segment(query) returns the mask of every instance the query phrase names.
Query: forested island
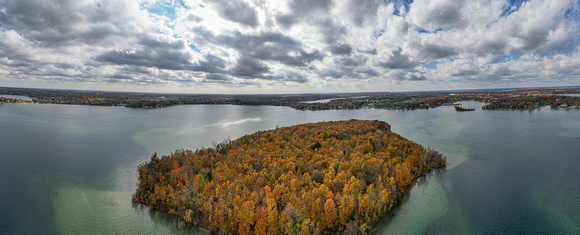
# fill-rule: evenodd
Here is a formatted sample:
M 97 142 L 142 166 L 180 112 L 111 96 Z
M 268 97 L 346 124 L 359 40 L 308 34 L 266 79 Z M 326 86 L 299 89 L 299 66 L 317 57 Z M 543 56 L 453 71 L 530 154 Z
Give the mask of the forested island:
M 486 109 L 530 110 L 546 106 L 553 108 L 580 108 L 580 87 L 570 87 L 503 89 L 450 91 L 416 92 L 382 92 L 360 93 L 296 94 L 256 95 L 225 95 L 203 94 L 173 94 L 91 91 L 12 88 L 0 88 L 0 94 L 26 96 L 32 98 L 32 102 L 37 103 L 87 105 L 112 106 L 122 106 L 132 108 L 160 108 L 178 105 L 197 104 L 221 105 L 225 104 L 236 105 L 262 105 L 285 106 L 300 110 L 331 110 L 372 108 L 379 109 L 401 109 L 408 110 L 433 108 L 445 105 L 451 105 L 461 101 L 477 101 L 487 103 L 481 108 Z M 5 102 L 22 102 L 22 100 L 14 99 L 0 99 L 0 103 Z
M 154 154 L 149 161 L 139 166 L 139 184 L 132 201 L 178 216 L 188 223 L 204 227 L 213 231 L 244 234 L 293 234 L 304 233 L 309 234 L 368 233 L 380 217 L 388 213 L 410 187 L 414 179 L 424 175 L 431 170 L 445 165 L 445 156 L 406 139 L 391 131 L 387 123 L 380 121 L 351 120 L 347 121 L 312 123 L 280 128 L 247 135 L 233 141 L 225 141 L 211 148 L 177 151 L 169 156 L 158 157 Z
M 455 108 L 454 109 L 459 112 L 475 111 L 475 109 L 473 108 L 464 108 L 458 105 L 457 105 L 453 107 Z

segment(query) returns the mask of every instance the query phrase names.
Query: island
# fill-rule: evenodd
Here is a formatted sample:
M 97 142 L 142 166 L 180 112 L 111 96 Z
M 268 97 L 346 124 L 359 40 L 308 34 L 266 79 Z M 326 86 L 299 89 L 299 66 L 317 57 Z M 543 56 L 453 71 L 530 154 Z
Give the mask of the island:
M 456 111 L 461 112 L 471 111 L 475 111 L 475 109 L 473 108 L 464 108 L 458 105 L 455 105 L 454 107 Z
M 215 231 L 244 234 L 291 234 L 302 233 L 313 234 L 366 233 L 371 231 L 376 222 L 393 208 L 410 188 L 414 180 L 437 168 L 445 166 L 446 158 L 437 152 L 413 142 L 391 131 L 390 125 L 382 121 L 350 120 L 304 124 L 258 132 L 232 141 L 226 140 L 209 148 L 177 151 L 168 156 L 159 157 L 155 153 L 149 161 L 139 165 L 138 187 L 133 197 L 133 202 L 176 215 L 186 222 Z

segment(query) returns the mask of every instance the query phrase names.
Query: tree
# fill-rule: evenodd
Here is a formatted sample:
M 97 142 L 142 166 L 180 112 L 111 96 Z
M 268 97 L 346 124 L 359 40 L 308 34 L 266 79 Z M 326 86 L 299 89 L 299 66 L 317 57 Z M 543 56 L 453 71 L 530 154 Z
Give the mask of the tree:
M 268 220 L 267 222 L 268 215 L 265 207 L 262 206 L 257 209 L 257 214 L 256 221 L 254 229 L 255 234 L 262 235 L 263 235 L 267 234 Z
M 327 227 L 331 227 L 335 225 L 337 221 L 336 222 L 337 216 L 337 211 L 336 206 L 332 198 L 331 199 L 327 199 L 325 204 L 324 205 L 324 209 L 326 217 L 326 223 Z
M 239 219 L 238 232 L 240 234 L 250 234 L 250 230 L 254 223 L 254 202 L 252 201 L 245 201 L 242 205 L 239 212 L 238 219 Z

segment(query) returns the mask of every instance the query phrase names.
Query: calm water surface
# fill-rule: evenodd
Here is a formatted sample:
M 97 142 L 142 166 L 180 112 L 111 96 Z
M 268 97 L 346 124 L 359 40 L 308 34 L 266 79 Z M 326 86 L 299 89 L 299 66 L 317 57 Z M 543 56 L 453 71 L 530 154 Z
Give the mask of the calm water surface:
M 476 233 L 488 234 L 509 233 L 580 234 L 580 178 L 577 172 L 580 167 L 580 110 L 542 108 L 532 111 L 487 111 L 479 109 L 482 103 L 464 102 L 463 107 L 478 107 L 475 112 L 457 112 L 451 107 L 410 111 L 365 109 L 359 110 L 303 112 L 284 107 L 256 106 L 202 105 L 180 106 L 161 109 L 133 109 L 118 107 L 99 107 L 68 105 L 28 104 L 0 104 L 0 195 L 0 234 L 156 234 L 205 233 L 206 231 L 184 225 L 172 216 L 140 207 L 131 207 L 130 198 L 136 187 L 136 166 L 148 159 L 153 153 L 168 154 L 177 149 L 192 149 L 211 146 L 213 141 L 232 139 L 261 130 L 310 122 L 356 119 L 378 119 L 390 123 L 394 131 L 420 144 L 434 148 L 448 157 L 447 169 L 436 171 L 419 181 L 394 211 L 378 224 L 380 234 L 427 234 Z

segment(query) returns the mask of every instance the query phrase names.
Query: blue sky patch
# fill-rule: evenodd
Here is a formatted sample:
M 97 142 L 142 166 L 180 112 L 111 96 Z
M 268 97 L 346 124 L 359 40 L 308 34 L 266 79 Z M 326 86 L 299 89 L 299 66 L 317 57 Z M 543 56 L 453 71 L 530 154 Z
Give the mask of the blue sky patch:
M 508 7 L 507 5 L 506 7 L 501 15 L 501 17 L 507 16 L 513 13 L 514 12 L 518 11 L 522 4 L 528 1 L 529 0 L 510 0 L 509 3 Z
M 201 50 L 195 46 L 195 45 L 188 41 L 188 46 L 193 50 L 199 53 L 200 54 L 202 54 Z
M 182 0 L 166 0 L 164 1 L 158 1 L 154 4 L 150 6 L 142 6 L 146 9 L 151 13 L 161 16 L 165 16 L 171 20 L 175 20 L 177 16 L 176 8 L 183 8 L 187 9 L 187 7 Z
M 514 51 L 509 54 L 501 56 L 496 63 L 505 63 L 511 61 L 515 61 L 519 59 L 522 55 L 524 55 L 525 54 L 520 51 Z
M 381 29 L 377 35 L 376 34 L 375 39 L 377 39 L 382 36 L 384 35 L 385 31 L 384 29 Z
M 504 56 L 501 56 L 499 60 L 498 59 L 497 63 L 504 63 L 514 60 L 513 58 L 507 55 L 502 55 Z
M 441 64 L 443 62 L 439 62 L 433 61 L 426 64 L 422 65 L 421 66 L 429 70 L 433 70 L 437 69 L 437 64 Z
M 571 44 L 567 45 L 562 45 L 561 47 L 555 48 L 552 50 L 548 52 L 543 54 L 542 56 L 551 56 L 559 54 L 569 54 L 577 51 L 577 49 L 574 44 Z
M 423 33 L 436 33 L 440 31 L 444 31 L 444 29 L 442 28 L 438 28 L 432 31 L 429 31 L 423 28 L 418 28 L 417 30 L 420 34 Z
M 12 28 L 7 28 L 3 26 L 5 25 L 0 24 L 0 30 L 3 32 L 12 30 Z
M 413 0 L 403 0 L 402 3 L 405 9 L 405 12 L 408 12 L 410 8 L 411 3 L 413 3 Z M 395 5 L 395 9 L 393 13 L 394 15 L 399 16 L 401 12 L 399 11 L 400 5 L 396 4 Z

